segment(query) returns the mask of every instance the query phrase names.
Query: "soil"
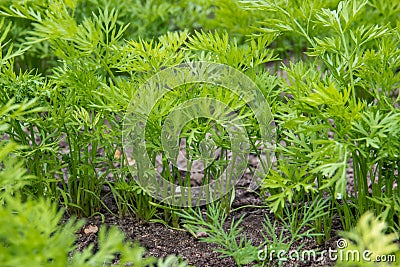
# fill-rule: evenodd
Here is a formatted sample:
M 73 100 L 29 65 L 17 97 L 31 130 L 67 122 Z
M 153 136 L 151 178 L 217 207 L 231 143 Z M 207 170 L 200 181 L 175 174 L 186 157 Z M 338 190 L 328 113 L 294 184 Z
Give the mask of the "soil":
M 145 247 L 147 251 L 146 256 L 165 257 L 171 254 L 179 255 L 192 266 L 201 267 L 209 267 L 213 266 L 222 267 L 226 267 L 237 266 L 232 258 L 222 258 L 220 253 L 213 251 L 218 247 L 214 244 L 203 242 L 202 241 L 183 229 L 179 230 L 173 229 L 163 224 L 139 221 L 132 217 L 119 217 L 103 210 L 104 220 L 102 222 L 102 216 L 98 215 L 91 218 L 86 219 L 86 223 L 82 230 L 77 235 L 77 248 L 79 251 L 91 244 L 97 245 L 97 233 L 90 232 L 86 234 L 84 230 L 93 226 L 102 227 L 116 225 L 124 232 L 128 240 L 139 242 L 141 246 Z M 236 192 L 236 196 L 232 208 L 244 207 L 236 211 L 231 212 L 226 222 L 227 227 L 233 218 L 237 219 L 245 215 L 241 225 L 244 235 L 251 240 L 254 246 L 258 246 L 264 242 L 262 226 L 266 215 L 272 220 L 274 220 L 273 215 L 267 208 L 254 207 L 263 205 L 258 194 L 238 188 Z M 336 242 L 338 238 L 335 231 L 340 230 L 340 223 L 334 220 L 332 230 L 331 239 L 319 246 L 313 238 L 307 238 L 299 241 L 292 246 L 291 250 L 303 246 L 300 251 L 310 250 L 320 251 L 332 249 L 336 249 Z M 308 261 L 288 260 L 284 262 L 282 266 L 333 266 L 335 262 L 327 257 L 322 257 L 313 262 Z M 117 209 L 114 204 L 112 198 L 107 198 L 106 202 L 109 209 L 116 213 Z M 278 266 L 278 260 L 265 259 L 265 266 Z M 278 236 L 283 229 L 279 223 L 276 232 Z M 245 265 L 246 266 L 253 266 L 253 264 Z

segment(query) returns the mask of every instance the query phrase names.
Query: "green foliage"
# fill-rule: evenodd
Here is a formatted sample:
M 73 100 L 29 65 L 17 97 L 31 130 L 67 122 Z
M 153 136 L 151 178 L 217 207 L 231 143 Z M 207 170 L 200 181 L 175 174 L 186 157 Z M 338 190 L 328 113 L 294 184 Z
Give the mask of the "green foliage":
M 391 216 L 386 217 L 388 224 L 392 227 L 397 225 L 398 214 L 382 205 L 376 199 L 390 200 L 393 194 L 398 195 L 399 191 L 397 174 L 399 161 L 398 122 L 398 45 L 397 23 L 392 14 L 382 11 L 383 1 L 321 1 L 311 0 L 301 4 L 294 1 L 279 1 L 272 3 L 267 1 L 243 2 L 244 7 L 251 10 L 261 9 L 271 13 L 272 17 L 260 19 L 258 29 L 262 35 L 269 36 L 271 32 L 280 32 L 282 38 L 301 37 L 297 44 L 306 48 L 306 59 L 283 66 L 285 77 L 280 83 L 285 100 L 275 106 L 278 129 L 277 155 L 281 163 L 268 176 L 262 186 L 270 195 L 267 200 L 274 211 L 280 213 L 286 201 L 298 203 L 301 199 L 326 193 L 346 202 L 337 201 L 336 207 L 345 229 L 349 229 L 356 223 L 351 218 L 372 209 L 378 214 L 383 211 L 390 212 Z M 354 176 L 354 190 L 347 190 L 348 170 L 352 167 Z
M 34 177 L 30 175 L 27 175 L 26 171 L 23 167 L 24 164 L 22 160 L 15 155 L 15 152 L 24 148 L 24 147 L 14 142 L 5 140 L 1 140 L 0 143 L 0 203 L 4 203 L 4 196 L 11 195 L 17 193 L 28 184 L 32 181 Z M 0 136 L 4 139 L 4 132 L 10 128 L 10 123 L 13 119 L 20 118 L 26 115 L 40 111 L 42 109 L 35 107 L 34 101 L 20 103 L 15 105 L 14 100 L 10 100 L 5 104 L 0 106 Z
M 165 266 L 187 266 L 187 263 L 172 255 L 168 256 L 165 260 L 161 259 L 157 260 L 151 257 L 144 257 L 145 249 L 125 240 L 123 233 L 115 227 L 108 229 L 102 227 L 98 233 L 98 247 L 95 251 L 93 243 L 81 251 L 76 251 L 75 243 L 77 230 L 83 225 L 83 221 L 78 221 L 71 219 L 65 224 L 59 224 L 64 212 L 58 210 L 57 206 L 44 199 L 35 200 L 29 199 L 24 203 L 18 198 L 7 196 L 5 200 L 5 204 L 0 206 L 0 260 L 3 266 L 96 266 Z M 119 259 L 115 262 L 117 254 Z
M 63 205 L 68 213 L 80 216 L 90 216 L 99 212 L 104 205 L 104 187 L 110 187 L 120 216 L 128 214 L 147 221 L 162 221 L 175 227 L 180 224 L 176 208 L 159 204 L 134 182 L 126 164 L 133 160 L 127 158 L 121 141 L 122 117 L 141 85 L 158 71 L 190 61 L 207 61 L 229 65 L 245 74 L 256 83 L 271 106 L 276 124 L 276 165 L 260 184 L 270 208 L 285 227 L 290 229 L 292 238 L 301 236 L 300 228 L 308 227 L 319 244 L 330 237 L 331 218 L 337 213 L 345 230 L 352 229 L 362 214 L 370 210 L 386 223 L 389 231 L 399 231 L 400 159 L 399 123 L 400 42 L 399 1 L 373 0 L 335 0 L 221 1 L 101 0 L 79 1 L 74 0 L 20 1 L 2 0 L 0 4 L 0 119 L 0 169 L 0 202 L 18 206 L 8 195 L 45 197 Z M 161 140 L 162 127 L 171 111 L 189 100 L 201 97 L 217 99 L 235 110 L 243 121 L 252 147 L 250 152 L 257 156 L 260 129 L 251 110 L 239 96 L 217 86 L 203 84 L 196 86 L 181 86 L 169 92 L 154 106 L 146 126 L 146 146 L 154 165 L 159 158 L 163 176 L 178 185 L 189 185 L 191 172 L 181 173 L 163 151 Z M 199 212 L 183 211 L 182 215 L 189 230 L 208 232 L 207 241 L 219 243 L 222 255 L 233 256 L 238 265 L 254 261 L 256 248 L 245 238 L 234 239 L 240 234 L 240 220 L 232 222 L 230 232 L 222 229 L 235 194 L 233 190 L 219 206 L 210 206 L 207 220 Z M 202 141 L 213 132 L 213 143 L 221 152 L 221 157 L 205 170 L 203 184 L 223 172 L 232 146 L 226 129 L 213 120 L 201 118 L 190 121 L 184 127 L 178 139 L 185 142 L 186 156 L 198 160 L 207 149 Z M 105 232 L 101 232 L 106 243 L 110 241 L 111 256 L 122 248 L 107 239 Z M 271 245 L 294 243 L 281 237 L 272 241 Z M 91 252 L 84 252 L 79 260 L 86 265 Z M 264 227 L 270 236 L 275 225 L 268 221 Z M 181 264 L 172 257 L 158 264 Z M 353 169 L 354 185 L 348 185 L 349 169 Z M 300 208 L 300 203 L 309 203 L 319 214 L 306 207 Z M 278 55 L 285 60 L 278 71 Z M 360 223 L 374 220 L 361 217 Z M 111 232 L 117 240 L 121 240 L 119 234 Z M 31 199 L 25 203 L 31 208 Z
M 72 220 L 63 228 L 57 228 L 57 224 L 61 218 L 62 214 L 56 210 L 55 204 L 49 210 L 49 201 L 42 200 L 38 201 L 29 200 L 23 204 L 18 198 L 9 197 L 5 199 L 5 204 L 1 206 L 1 232 L 0 237 L 1 241 L 1 261 L 4 266 L 18 266 L 39 265 L 44 264 L 58 266 L 66 265 L 68 254 L 73 249 L 74 233 L 83 223 L 77 224 Z
M 195 236 L 199 235 L 201 241 L 215 243 L 220 247 L 215 250 L 221 253 L 221 257 L 233 257 L 237 265 L 241 266 L 258 260 L 257 259 L 258 248 L 252 245 L 251 240 L 247 239 L 245 235 L 241 234 L 242 230 L 243 229 L 238 227 L 244 218 L 243 216 L 237 220 L 233 218 L 229 226 L 227 232 L 224 228 L 224 224 L 227 216 L 219 206 L 217 203 L 213 203 L 208 206 L 207 211 L 204 216 L 200 208 L 196 210 L 191 210 L 179 212 L 179 215 L 182 219 L 183 226 L 192 234 Z
M 328 209 L 328 204 L 329 199 L 324 200 L 320 199 L 317 199 L 310 203 L 295 204 L 295 206 L 285 207 L 283 210 L 283 216 L 279 218 L 279 224 L 277 219 L 273 221 L 266 215 L 263 225 L 264 233 L 262 233 L 265 241 L 264 246 L 266 246 L 269 251 L 285 251 L 285 256 L 291 250 L 301 251 L 305 243 L 303 243 L 296 247 L 293 247 L 294 243 L 310 237 L 316 238 L 317 242 L 324 234 L 321 229 L 322 221 L 324 222 L 325 233 L 330 231 L 330 226 L 327 221 L 323 221 L 326 217 L 330 216 Z M 279 266 L 283 266 L 284 260 L 279 260 L 278 262 Z M 280 229 L 278 234 L 276 229 Z M 260 249 L 264 249 L 261 246 Z
M 175 256 L 171 255 L 164 259 L 144 258 L 145 249 L 130 242 L 126 242 L 123 233 L 115 227 L 109 229 L 101 228 L 98 234 L 98 248 L 95 252 L 93 244 L 86 248 L 81 252 L 76 251 L 75 243 L 76 239 L 76 233 L 83 223 L 72 218 L 66 223 L 61 223 L 63 213 L 56 204 L 52 203 L 51 199 L 38 198 L 34 199 L 29 196 L 25 196 L 27 186 L 36 180 L 35 176 L 26 174 L 23 160 L 12 154 L 24 147 L 13 142 L 3 140 L 0 144 L 0 249 L 0 262 L 5 266 L 92 266 L 96 265 L 111 266 L 154 266 L 155 262 L 157 266 L 187 266 L 187 263 Z M 8 121 L 41 110 L 34 107 L 34 101 L 15 104 L 10 100 L 6 105 L 1 106 L 0 113 L 0 130 L 6 130 L 9 126 Z M 112 264 L 118 254 L 118 264 Z M 21 195 L 28 200 L 23 201 Z
M 337 266 L 377 266 L 377 262 L 379 262 L 379 266 L 391 266 L 399 262 L 400 250 L 399 244 L 395 242 L 399 240 L 399 235 L 394 233 L 388 234 L 387 231 L 387 224 L 383 221 L 376 218 L 372 212 L 367 212 L 361 216 L 355 228 L 350 231 L 340 233 L 345 238 L 346 246 L 340 250 L 339 249 L 338 255 L 344 255 L 338 258 Z M 353 252 L 358 252 L 358 257 L 345 256 L 348 255 L 357 255 Z
M 162 69 L 192 60 L 206 60 L 229 65 L 242 71 L 258 82 L 268 97 L 269 81 L 258 80 L 258 73 L 267 79 L 271 78 L 264 68 L 265 64 L 277 59 L 272 50 L 266 48 L 274 41 L 275 35 L 247 38 L 233 38 L 226 33 L 194 31 L 186 26 L 196 18 L 198 25 L 211 23 L 210 19 L 204 17 L 216 10 L 223 17 L 227 9 L 214 7 L 206 1 L 202 4 L 185 1 L 180 3 L 152 1 L 89 1 L 85 4 L 78 1 L 65 1 L 55 0 L 44 3 L 39 1 L 11 4 L 5 0 L 1 7 L 1 14 L 11 23 L 7 28 L 11 37 L 19 36 L 14 43 L 19 50 L 13 53 L 11 42 L 6 59 L 19 56 L 2 75 L 0 81 L 4 83 L 4 99 L 15 98 L 19 101 L 36 97 L 46 111 L 32 117 L 27 121 L 15 120 L 8 132 L 11 138 L 30 147 L 20 154 L 28 159 L 26 163 L 28 171 L 38 177 L 37 184 L 30 189 L 38 196 L 45 195 L 62 202 L 68 212 L 81 216 L 89 216 L 98 213 L 103 204 L 101 192 L 104 185 L 110 186 L 120 208 L 120 214 L 124 214 L 129 208 L 139 218 L 150 219 L 157 211 L 147 203 L 152 199 L 137 191 L 124 190 L 135 185 L 125 177 L 127 173 L 126 160 L 120 138 L 122 124 L 121 117 L 139 86 L 153 74 Z M 258 127 L 249 109 L 235 94 L 211 87 L 200 87 L 192 91 L 185 87 L 185 94 L 178 88 L 158 103 L 149 119 L 149 126 L 146 137 L 149 141 L 149 153 L 153 159 L 162 150 L 159 134 L 167 114 L 180 103 L 200 96 L 217 98 L 244 115 L 240 118 L 247 120 L 247 128 L 254 143 L 258 137 Z M 207 131 L 212 128 L 213 122 L 200 120 L 189 124 L 180 138 L 189 140 L 187 150 L 195 160 L 200 151 L 199 145 Z M 230 148 L 228 134 L 222 134 L 219 140 L 214 140 L 226 156 Z M 205 177 L 217 176 L 223 169 L 223 160 L 207 169 Z M 181 178 L 176 169 L 171 174 L 166 166 L 162 173 L 172 180 Z M 122 157 L 114 158 L 115 151 L 122 151 Z M 37 69 L 36 73 L 32 71 L 21 72 L 25 69 Z M 21 71 L 16 75 L 13 64 Z M 109 183 L 106 179 L 112 179 L 117 184 Z M 222 127 L 217 125 L 215 131 L 220 131 Z M 163 154 L 163 164 L 169 164 L 165 159 Z M 7 30 L 1 38 L 6 39 Z M 238 3 L 231 2 L 238 9 Z
M 197 210 L 186 210 L 178 213 L 182 220 L 183 225 L 190 233 L 198 238 L 202 241 L 217 244 L 218 248 L 214 250 L 222 253 L 221 257 L 232 257 L 239 266 L 251 263 L 260 265 L 259 251 L 268 246 L 268 250 L 281 251 L 289 252 L 289 249 L 301 250 L 304 244 L 297 247 L 293 248 L 294 243 L 310 237 L 317 237 L 323 235 L 317 225 L 318 221 L 328 215 L 327 206 L 328 200 L 316 200 L 309 204 L 297 205 L 294 207 L 285 207 L 283 217 L 279 218 L 280 223 L 278 224 L 278 220 L 272 221 L 266 214 L 262 234 L 264 238 L 264 242 L 258 246 L 254 246 L 251 240 L 242 234 L 242 229 L 240 225 L 244 219 L 245 215 L 236 220 L 234 216 L 229 224 L 226 222 L 228 216 L 220 206 L 220 202 L 209 204 L 203 213 L 199 207 Z M 283 260 L 278 266 L 282 266 Z M 278 225 L 282 225 L 281 229 Z
M 153 198 L 147 194 L 140 186 L 133 182 L 119 181 L 109 184 L 115 200 L 118 207 L 118 211 L 121 216 L 128 215 L 133 215 L 139 220 L 149 221 L 155 217 L 158 212 L 157 207 L 152 204 Z

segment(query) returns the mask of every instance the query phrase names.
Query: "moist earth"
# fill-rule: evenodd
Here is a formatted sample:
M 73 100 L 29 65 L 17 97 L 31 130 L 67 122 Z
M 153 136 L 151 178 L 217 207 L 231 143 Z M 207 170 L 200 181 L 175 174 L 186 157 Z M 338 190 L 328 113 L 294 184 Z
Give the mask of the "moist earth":
M 111 226 L 118 226 L 125 234 L 127 239 L 134 242 L 139 242 L 141 246 L 146 247 L 146 256 L 165 257 L 171 254 L 179 255 L 183 259 L 193 266 L 202 267 L 214 266 L 223 267 L 237 266 L 232 257 L 222 258 L 220 253 L 213 251 L 219 247 L 215 244 L 203 242 L 185 230 L 177 230 L 160 223 L 154 223 L 137 220 L 133 217 L 119 217 L 104 209 L 103 214 L 104 221 L 102 221 L 102 216 L 98 215 L 86 219 L 86 223 L 82 230 L 77 233 L 77 250 L 79 251 L 93 243 L 96 250 L 97 246 L 97 233 L 82 231 L 90 226 L 104 227 Z M 236 197 L 232 206 L 233 210 L 241 206 L 242 208 L 230 213 L 225 223 L 227 230 L 233 218 L 236 220 L 242 216 L 244 216 L 241 226 L 243 230 L 242 234 L 252 241 L 253 246 L 258 246 L 264 242 L 263 231 L 263 224 L 266 215 L 273 221 L 274 217 L 266 207 L 262 208 L 262 202 L 260 196 L 255 192 L 248 192 L 239 188 L 236 193 Z M 321 251 L 336 248 L 336 242 L 339 238 L 336 233 L 340 228 L 340 222 L 334 220 L 332 228 L 331 238 L 322 245 L 318 245 L 313 238 L 306 238 L 294 244 L 291 249 L 295 249 L 302 245 L 301 250 L 310 250 Z M 333 266 L 335 262 L 327 257 L 321 258 L 314 262 L 304 261 L 288 260 L 283 263 L 283 266 Z M 111 197 L 104 200 L 110 210 L 117 213 L 117 209 Z M 278 266 L 277 259 L 273 260 L 265 259 L 265 266 Z M 282 230 L 279 223 L 275 232 L 278 236 Z M 289 235 L 288 231 L 283 229 L 284 233 Z M 253 266 L 254 264 L 243 265 L 246 266 Z M 66 215 L 65 220 L 68 220 L 68 215 Z

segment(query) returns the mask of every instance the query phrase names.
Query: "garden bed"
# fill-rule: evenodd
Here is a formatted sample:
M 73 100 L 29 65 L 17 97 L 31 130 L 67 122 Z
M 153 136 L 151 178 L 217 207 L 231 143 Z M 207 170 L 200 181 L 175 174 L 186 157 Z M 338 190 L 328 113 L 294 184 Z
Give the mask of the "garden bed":
M 45 0 L 14 1 L 6 0 L 0 3 L 0 208 L 0 266 L 27 266 L 86 267 L 93 266 L 352 266 L 397 266 L 400 259 L 399 233 L 400 229 L 400 94 L 400 5 L 398 1 L 376 0 L 243 1 L 231 0 L 205 1 L 123 0 Z
M 147 255 L 164 258 L 171 254 L 178 255 L 192 266 L 213 267 L 225 266 L 228 267 L 237 265 L 232 257 L 222 258 L 220 253 L 214 251 L 219 247 L 212 243 L 203 242 L 199 239 L 183 229 L 177 230 L 160 223 L 152 223 L 136 220 L 131 217 L 125 217 L 121 218 L 112 214 L 104 213 L 104 222 L 101 216 L 97 215 L 92 218 L 87 219 L 85 226 L 77 234 L 78 238 L 76 242 L 78 251 L 86 247 L 90 244 L 97 244 L 97 231 L 85 233 L 84 229 L 89 229 L 93 226 L 101 227 L 118 226 L 124 233 L 126 237 L 134 242 L 139 242 L 147 251 Z M 332 238 L 322 245 L 318 245 L 312 238 L 306 238 L 293 244 L 291 249 L 299 254 L 292 252 L 292 259 L 282 260 L 283 266 L 334 266 L 335 262 L 335 258 L 324 257 L 320 255 L 310 260 L 301 260 L 296 256 L 307 250 L 313 250 L 317 252 L 332 250 L 336 250 L 338 237 L 335 232 L 341 230 L 340 222 L 337 220 L 332 229 Z M 263 235 L 263 223 L 265 223 L 265 216 L 269 216 L 270 220 L 274 220 L 273 215 L 268 208 L 253 208 L 244 208 L 230 214 L 226 221 L 226 225 L 225 229 L 228 230 L 232 217 L 237 219 L 243 216 L 245 218 L 240 225 L 243 229 L 242 234 L 247 236 L 256 247 L 265 242 Z M 237 208 L 249 205 L 260 206 L 260 199 L 254 194 L 247 194 L 245 195 L 239 195 L 233 204 L 233 208 Z M 278 256 L 274 254 L 269 258 L 260 261 L 269 266 L 279 266 Z M 276 229 L 276 236 L 282 233 L 290 237 L 290 233 L 279 225 Z M 110 208 L 116 212 L 118 210 L 110 204 Z M 254 264 L 243 265 L 246 266 L 253 266 Z M 301 245 L 301 250 L 296 249 Z M 264 258 L 264 253 L 259 255 Z

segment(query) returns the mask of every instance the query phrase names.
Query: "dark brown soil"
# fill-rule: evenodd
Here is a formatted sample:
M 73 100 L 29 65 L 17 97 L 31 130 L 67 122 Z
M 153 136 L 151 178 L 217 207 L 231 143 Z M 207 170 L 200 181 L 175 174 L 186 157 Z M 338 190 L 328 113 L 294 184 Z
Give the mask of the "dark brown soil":
M 199 267 L 213 266 L 224 267 L 237 266 L 232 258 L 221 258 L 221 254 L 213 250 L 218 247 L 214 244 L 203 242 L 184 230 L 176 230 L 159 223 L 153 223 L 138 221 L 134 218 L 130 217 L 126 217 L 120 218 L 114 215 L 104 212 L 104 222 L 102 222 L 102 217 L 98 215 L 87 219 L 86 228 L 90 225 L 95 225 L 99 227 L 117 225 L 125 234 L 128 240 L 139 242 L 144 247 L 147 249 L 147 255 L 151 255 L 157 257 L 165 257 L 171 254 L 179 255 L 191 265 Z M 244 235 L 251 240 L 254 246 L 258 246 L 265 241 L 262 234 L 263 230 L 262 225 L 267 215 L 273 221 L 273 216 L 268 209 L 264 208 L 249 207 L 240 209 L 231 213 L 226 222 L 228 226 L 233 218 L 237 219 L 244 215 L 245 217 L 241 225 Z M 319 251 L 331 249 L 335 249 L 337 237 L 334 231 L 340 229 L 340 223 L 334 223 L 332 234 L 332 238 L 322 245 L 317 245 L 313 238 L 308 238 L 304 239 L 293 245 L 292 249 L 296 249 L 298 246 L 303 245 L 302 250 L 314 250 Z M 245 192 L 239 189 L 232 207 L 235 208 L 247 205 L 260 205 L 262 204 L 257 194 Z M 85 234 L 83 230 L 77 233 L 78 238 L 77 245 L 79 251 L 93 243 L 97 246 L 97 233 L 93 233 Z M 284 262 L 282 266 L 333 266 L 334 262 L 326 257 L 317 262 L 305 262 L 290 260 Z M 276 260 L 265 260 L 265 266 L 279 266 Z M 111 210 L 116 211 L 111 199 L 108 199 L 107 204 Z M 280 226 L 276 231 L 277 236 L 283 230 Z

